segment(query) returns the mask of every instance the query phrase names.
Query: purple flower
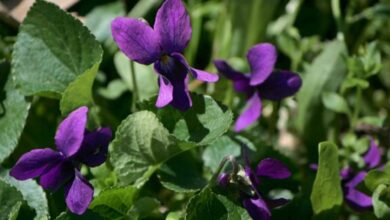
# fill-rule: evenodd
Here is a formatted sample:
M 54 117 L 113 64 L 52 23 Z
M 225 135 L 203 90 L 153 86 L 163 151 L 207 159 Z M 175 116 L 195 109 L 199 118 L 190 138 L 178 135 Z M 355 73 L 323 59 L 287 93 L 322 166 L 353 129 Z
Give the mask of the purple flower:
M 365 164 L 365 168 L 362 170 L 356 173 L 356 171 L 349 167 L 343 168 L 340 172 L 340 174 L 344 196 L 344 198 L 348 205 L 353 209 L 358 212 L 367 210 L 372 207 L 372 201 L 371 196 L 367 195 L 356 188 L 364 179 L 367 174 L 368 170 L 374 168 L 379 167 L 381 159 L 381 153 L 379 148 L 373 139 L 370 141 L 370 147 L 367 152 L 363 157 Z M 317 170 L 318 166 L 315 164 L 313 164 L 309 167 L 314 170 Z
M 275 159 L 269 158 L 264 158 L 257 166 L 255 171 L 249 165 L 248 160 L 244 168 L 245 174 L 249 179 L 252 190 L 255 192 L 254 195 L 249 195 L 245 192 L 241 192 L 242 202 L 243 206 L 247 211 L 252 218 L 258 220 L 267 220 L 271 218 L 271 209 L 285 204 L 289 201 L 283 198 L 279 199 L 269 199 L 258 190 L 260 186 L 260 181 L 263 177 L 271 179 L 285 179 L 291 176 L 291 172 L 289 170 L 284 164 L 279 161 Z M 219 184 L 222 188 L 226 188 L 228 183 L 227 174 L 222 172 L 218 179 Z
M 277 59 L 277 53 L 275 47 L 271 44 L 267 43 L 263 43 L 254 46 L 248 51 L 247 56 L 251 70 L 251 74 L 244 74 L 235 70 L 222 60 L 215 60 L 214 63 L 219 72 L 224 75 L 233 82 L 234 87 L 237 92 L 241 92 L 246 94 L 248 98 L 248 102 L 246 107 L 236 122 L 235 127 L 235 131 L 241 131 L 257 120 L 261 116 L 262 103 L 261 99 L 276 100 L 280 100 L 286 97 L 291 96 L 297 92 L 301 86 L 302 82 L 300 76 L 289 71 L 280 70 L 274 71 L 274 66 Z
M 250 167 L 248 161 L 245 167 L 245 172 L 246 176 L 250 179 L 251 184 L 257 195 L 253 198 L 245 198 L 243 201 L 243 205 L 253 219 L 259 219 L 266 220 L 271 218 L 271 213 L 270 209 L 278 207 L 287 203 L 289 201 L 285 199 L 264 199 L 261 193 L 258 189 L 260 185 L 260 178 L 265 177 L 271 179 L 285 179 L 290 177 L 291 173 L 287 167 L 282 163 L 278 160 L 270 158 L 265 158 L 259 162 L 255 171 Z
M 23 180 L 40 177 L 39 183 L 44 189 L 55 190 L 64 185 L 65 193 L 66 203 L 71 212 L 78 214 L 83 214 L 88 207 L 93 197 L 93 187 L 80 173 L 81 163 L 91 167 L 100 165 L 106 160 L 107 156 L 109 142 L 112 136 L 110 128 L 101 128 L 91 132 L 86 129 L 88 107 L 80 107 L 71 113 L 63 120 L 59 126 L 55 136 L 55 142 L 58 152 L 49 148 L 37 149 L 32 150 L 24 154 L 10 171 L 10 175 L 19 180 Z
M 113 37 L 118 46 L 123 53 L 131 59 L 139 63 L 147 65 L 154 63 L 154 68 L 159 77 L 159 82 L 160 89 L 156 104 L 156 106 L 160 108 L 169 104 L 176 108 L 184 111 L 192 106 L 192 101 L 187 86 L 189 78 L 187 73 L 191 73 L 195 79 L 208 82 L 216 82 L 218 79 L 218 75 L 210 73 L 190 67 L 183 55 L 181 54 L 186 47 L 191 37 L 192 31 L 189 16 L 181 0 L 166 0 L 158 10 L 153 29 L 146 23 L 138 19 L 131 18 L 119 17 L 113 20 L 111 25 Z

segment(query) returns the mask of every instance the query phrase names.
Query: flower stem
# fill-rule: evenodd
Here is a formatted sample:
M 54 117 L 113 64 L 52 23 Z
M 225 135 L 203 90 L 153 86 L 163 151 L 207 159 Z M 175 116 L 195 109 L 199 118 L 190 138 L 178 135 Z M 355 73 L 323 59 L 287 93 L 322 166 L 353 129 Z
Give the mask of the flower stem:
M 132 105 L 132 111 L 135 111 L 136 109 L 136 104 L 138 100 L 139 96 L 139 91 L 138 89 L 136 77 L 134 63 L 133 61 L 130 61 L 130 70 L 132 79 L 133 87 L 132 96 L 133 94 Z
M 351 126 L 351 130 L 354 130 L 356 128 L 358 119 L 359 118 L 360 108 L 361 101 L 362 95 L 362 89 L 359 87 L 357 87 L 356 96 L 355 107 L 352 118 Z
M 226 163 L 226 162 L 230 162 L 232 165 L 233 170 L 232 171 L 232 175 L 233 179 L 235 179 L 237 175 L 238 170 L 238 166 L 236 161 L 234 157 L 235 156 L 229 155 L 225 157 L 224 157 L 222 161 L 220 163 L 217 169 L 217 170 L 212 177 L 209 183 L 209 185 L 214 186 L 216 183 L 219 175 L 223 169 Z
M 344 21 L 341 14 L 340 5 L 340 0 L 331 0 L 331 7 L 333 15 L 336 21 L 338 31 L 337 36 L 338 39 L 344 41 L 344 30 L 345 32 L 344 25 Z

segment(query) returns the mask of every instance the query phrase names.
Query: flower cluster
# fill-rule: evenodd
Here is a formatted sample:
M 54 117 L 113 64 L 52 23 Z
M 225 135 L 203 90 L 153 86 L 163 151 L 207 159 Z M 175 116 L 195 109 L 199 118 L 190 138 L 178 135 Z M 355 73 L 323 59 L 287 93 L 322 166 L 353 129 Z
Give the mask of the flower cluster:
M 93 197 L 93 186 L 81 175 L 80 170 L 82 164 L 93 167 L 103 164 L 107 157 L 108 146 L 112 136 L 112 131 L 108 128 L 101 128 L 94 131 L 88 131 L 86 128 L 88 107 L 80 107 L 69 114 L 67 118 L 63 120 L 59 126 L 55 136 L 55 142 L 58 152 L 50 148 L 36 149 L 32 150 L 24 154 L 10 171 L 10 175 L 19 180 L 24 180 L 39 177 L 39 183 L 45 189 L 56 190 L 64 186 L 65 192 L 66 204 L 70 211 L 77 214 L 83 214 L 88 207 Z

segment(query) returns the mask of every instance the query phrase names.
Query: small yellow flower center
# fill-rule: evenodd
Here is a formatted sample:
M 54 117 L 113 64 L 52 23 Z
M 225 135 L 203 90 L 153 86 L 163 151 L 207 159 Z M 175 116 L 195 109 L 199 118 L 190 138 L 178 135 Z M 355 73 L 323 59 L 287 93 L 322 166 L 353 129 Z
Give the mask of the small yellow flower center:
M 169 56 L 167 55 L 163 55 L 161 58 L 161 60 L 163 63 L 164 64 L 168 64 L 169 58 Z

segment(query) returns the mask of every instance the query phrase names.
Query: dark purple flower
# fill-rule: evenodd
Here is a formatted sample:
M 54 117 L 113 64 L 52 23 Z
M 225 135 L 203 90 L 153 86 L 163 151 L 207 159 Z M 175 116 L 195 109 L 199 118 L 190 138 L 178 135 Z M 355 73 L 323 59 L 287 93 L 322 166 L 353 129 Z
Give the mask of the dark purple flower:
M 364 211 L 372 207 L 372 201 L 371 196 L 367 195 L 356 188 L 364 179 L 367 174 L 368 170 L 379 166 L 381 159 L 381 153 L 379 148 L 373 139 L 370 141 L 370 147 L 367 152 L 363 157 L 365 164 L 365 168 L 362 170 L 357 172 L 350 167 L 343 168 L 340 172 L 340 176 L 341 178 L 343 191 L 345 200 L 350 207 L 356 211 L 361 212 L 359 211 Z M 318 167 L 317 164 L 311 164 L 310 168 L 316 171 Z
M 215 60 L 214 63 L 219 72 L 224 75 L 229 79 L 233 81 L 233 86 L 237 92 L 245 93 L 249 99 L 246 107 L 237 120 L 235 126 L 235 131 L 241 131 L 257 120 L 261 114 L 262 104 L 261 100 L 264 99 L 272 100 L 276 101 L 295 94 L 301 86 L 302 82 L 300 76 L 289 71 L 279 70 L 274 71 L 274 66 L 277 59 L 277 53 L 275 48 L 272 44 L 266 43 L 261 43 L 251 48 L 247 54 L 247 58 L 250 65 L 251 73 L 249 74 L 244 74 L 235 70 L 226 62 L 222 60 Z
M 186 47 L 191 37 L 192 31 L 189 16 L 181 0 L 166 0 L 162 5 L 158 11 L 153 28 L 143 21 L 133 18 L 119 17 L 113 20 L 111 25 L 113 37 L 118 46 L 123 53 L 131 59 L 139 63 L 147 65 L 154 63 L 154 68 L 159 77 L 159 82 L 160 89 L 157 101 L 156 106 L 160 108 L 170 104 L 174 107 L 181 110 L 186 110 L 192 106 L 192 101 L 187 86 L 188 80 L 188 73 L 191 73 L 195 79 L 208 82 L 216 82 L 218 79 L 218 75 L 210 73 L 190 67 L 183 55 L 181 54 Z
M 259 162 L 255 170 L 252 169 L 247 160 L 247 162 L 244 168 L 246 176 L 250 179 L 251 184 L 256 193 L 255 198 L 245 198 L 243 201 L 243 205 L 247 210 L 250 215 L 253 219 L 260 219 L 265 220 L 270 219 L 271 215 L 270 209 L 278 207 L 287 203 L 288 201 L 284 199 L 264 199 L 261 193 L 258 189 L 260 185 L 260 178 L 265 177 L 271 179 L 285 179 L 290 177 L 291 173 L 288 168 L 282 163 L 278 160 L 270 158 L 265 158 Z
M 39 183 L 44 189 L 55 190 L 64 185 L 65 192 L 66 204 L 70 211 L 79 215 L 84 213 L 88 207 L 93 197 L 93 187 L 80 173 L 81 163 L 93 167 L 101 164 L 106 160 L 107 156 L 109 142 L 112 136 L 110 128 L 101 128 L 91 132 L 86 129 L 88 107 L 80 107 L 71 113 L 63 120 L 59 126 L 55 136 L 55 142 L 58 152 L 50 148 L 36 149 L 32 150 L 24 154 L 10 171 L 10 175 L 19 180 L 24 180 L 39 177 L 40 179 Z

